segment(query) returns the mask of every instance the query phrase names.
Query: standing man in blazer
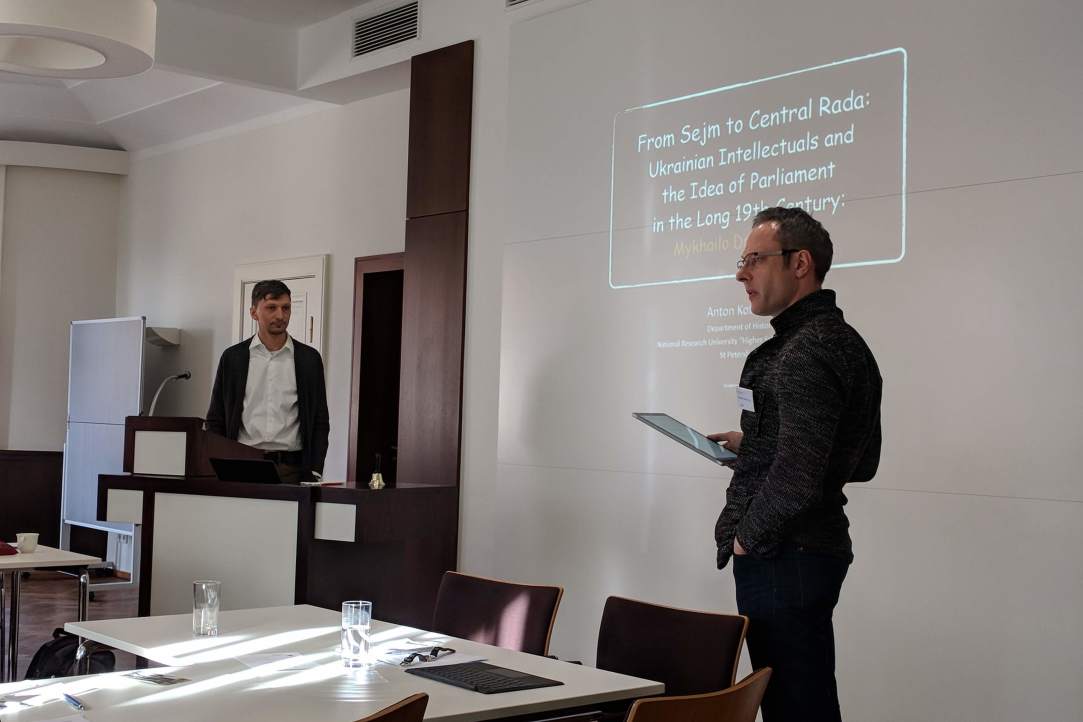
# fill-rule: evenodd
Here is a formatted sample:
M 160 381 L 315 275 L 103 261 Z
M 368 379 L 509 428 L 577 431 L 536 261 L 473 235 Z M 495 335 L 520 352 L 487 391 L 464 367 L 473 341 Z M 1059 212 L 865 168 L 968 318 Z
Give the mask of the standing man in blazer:
M 322 473 L 328 445 L 329 421 L 323 365 L 319 351 L 291 338 L 287 332 L 291 311 L 291 291 L 281 280 L 266 280 L 256 283 L 252 293 L 251 317 L 258 322 L 258 334 L 227 349 L 221 356 L 206 417 L 208 430 L 264 451 L 264 456 L 282 466 L 284 477 L 305 477 L 309 472 Z

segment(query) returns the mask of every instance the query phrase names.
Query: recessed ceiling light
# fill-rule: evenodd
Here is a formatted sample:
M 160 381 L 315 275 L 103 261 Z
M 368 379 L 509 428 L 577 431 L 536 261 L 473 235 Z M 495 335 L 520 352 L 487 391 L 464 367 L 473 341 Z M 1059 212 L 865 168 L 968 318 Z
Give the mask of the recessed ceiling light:
M 155 0 L 0 0 L 0 70 L 25 75 L 70 79 L 112 78 L 132 75 L 147 71 L 154 63 L 156 20 Z

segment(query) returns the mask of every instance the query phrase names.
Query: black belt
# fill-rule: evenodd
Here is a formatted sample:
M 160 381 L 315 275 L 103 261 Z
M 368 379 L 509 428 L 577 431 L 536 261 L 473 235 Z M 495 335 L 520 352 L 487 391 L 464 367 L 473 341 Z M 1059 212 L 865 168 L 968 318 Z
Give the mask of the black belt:
M 278 464 L 285 464 L 297 466 L 302 465 L 303 453 L 300 449 L 296 451 L 265 451 L 263 455 L 265 459 L 271 460 Z

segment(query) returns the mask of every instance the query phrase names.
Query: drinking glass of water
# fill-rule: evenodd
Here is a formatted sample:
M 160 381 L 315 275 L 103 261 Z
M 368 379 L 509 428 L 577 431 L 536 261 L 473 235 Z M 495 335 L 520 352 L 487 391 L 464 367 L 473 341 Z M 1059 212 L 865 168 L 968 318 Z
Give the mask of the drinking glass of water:
M 350 667 L 363 666 L 369 662 L 370 644 L 370 633 L 372 610 L 372 603 L 368 601 L 344 601 L 342 605 L 341 630 L 341 657 L 345 666 Z
M 192 621 L 193 633 L 200 636 L 218 636 L 218 615 L 220 603 L 220 594 L 221 582 L 214 580 L 198 580 L 193 583 L 193 617 Z

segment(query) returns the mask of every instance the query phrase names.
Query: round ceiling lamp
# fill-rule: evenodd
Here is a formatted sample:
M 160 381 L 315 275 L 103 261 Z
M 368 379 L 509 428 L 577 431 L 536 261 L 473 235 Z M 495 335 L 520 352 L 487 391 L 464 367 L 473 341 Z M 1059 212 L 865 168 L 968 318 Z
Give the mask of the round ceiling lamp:
M 154 63 L 156 23 L 156 6 L 154 0 L 0 0 L 0 71 L 43 77 L 71 79 L 113 78 L 134 75 L 148 70 Z

